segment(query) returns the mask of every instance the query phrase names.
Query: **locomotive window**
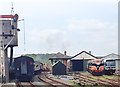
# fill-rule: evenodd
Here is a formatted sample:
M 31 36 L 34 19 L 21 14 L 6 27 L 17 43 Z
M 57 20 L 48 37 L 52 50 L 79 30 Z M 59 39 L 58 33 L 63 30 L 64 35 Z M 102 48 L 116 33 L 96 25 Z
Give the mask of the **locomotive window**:
M 90 64 L 93 66 L 103 66 L 105 64 L 102 63 L 98 65 L 96 64 Z
M 107 66 L 111 65 L 109 66 L 115 66 L 115 60 L 108 60 L 107 59 L 106 64 Z
M 96 66 L 96 64 L 91 64 L 92 66 Z
M 104 64 L 105 63 L 101 63 L 100 66 L 103 66 Z
M 38 67 L 38 65 L 35 66 Z

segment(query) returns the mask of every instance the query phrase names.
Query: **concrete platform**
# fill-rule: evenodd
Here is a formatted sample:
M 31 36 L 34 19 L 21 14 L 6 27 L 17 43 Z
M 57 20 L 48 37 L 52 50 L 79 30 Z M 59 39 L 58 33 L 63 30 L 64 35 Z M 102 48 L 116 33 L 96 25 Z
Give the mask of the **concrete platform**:
M 1 84 L 0 82 L 0 87 L 3 85 Z
M 16 87 L 15 83 L 6 83 L 4 84 L 0 84 L 0 87 Z

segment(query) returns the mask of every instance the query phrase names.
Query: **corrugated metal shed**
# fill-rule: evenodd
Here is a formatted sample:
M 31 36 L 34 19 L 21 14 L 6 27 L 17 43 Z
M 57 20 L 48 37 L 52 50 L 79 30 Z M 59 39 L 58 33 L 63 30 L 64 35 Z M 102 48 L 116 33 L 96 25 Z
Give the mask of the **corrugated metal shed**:
M 87 62 L 90 60 L 96 59 L 96 57 L 89 53 L 85 51 L 83 51 L 81 52 L 76 55 L 72 57 L 71 61 L 71 65 L 72 71 L 86 71 L 87 69 Z
M 120 55 L 118 55 L 113 53 L 102 57 L 100 58 L 102 59 L 116 59 L 114 60 L 120 59 Z
M 120 70 L 120 55 L 118 55 L 113 53 L 102 57 L 101 58 L 105 60 L 110 59 L 117 61 L 116 62 L 116 70 Z
M 53 65 L 52 70 L 52 74 L 55 75 L 66 75 L 66 66 L 62 63 L 59 61 Z

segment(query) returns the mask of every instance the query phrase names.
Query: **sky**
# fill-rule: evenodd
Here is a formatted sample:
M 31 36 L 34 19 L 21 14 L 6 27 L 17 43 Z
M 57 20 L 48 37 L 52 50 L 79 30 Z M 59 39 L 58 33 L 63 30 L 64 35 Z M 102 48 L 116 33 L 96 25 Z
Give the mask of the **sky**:
M 63 53 L 66 49 L 68 55 L 75 55 L 79 53 L 83 50 L 89 52 L 90 50 L 92 54 L 96 56 L 103 56 L 107 55 L 111 53 L 118 53 L 118 1 L 120 0 L 0 0 L 0 14 L 11 14 L 11 2 L 13 2 L 14 12 L 15 14 L 16 12 L 19 16 L 19 20 L 24 19 L 24 21 L 19 21 L 18 23 L 18 27 L 21 31 L 18 34 L 18 47 L 14 47 L 14 56 L 18 56 L 26 53 L 30 54 L 35 53 L 33 54 L 44 53 L 55 53 L 59 52 Z

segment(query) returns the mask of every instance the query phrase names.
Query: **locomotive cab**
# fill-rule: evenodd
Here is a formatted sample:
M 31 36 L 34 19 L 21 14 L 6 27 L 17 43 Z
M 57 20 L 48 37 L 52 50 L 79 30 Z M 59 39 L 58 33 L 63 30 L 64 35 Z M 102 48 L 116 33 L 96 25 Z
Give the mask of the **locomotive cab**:
M 109 59 L 108 60 L 104 60 L 105 73 L 105 74 L 110 75 L 114 74 L 116 70 L 115 60 Z

